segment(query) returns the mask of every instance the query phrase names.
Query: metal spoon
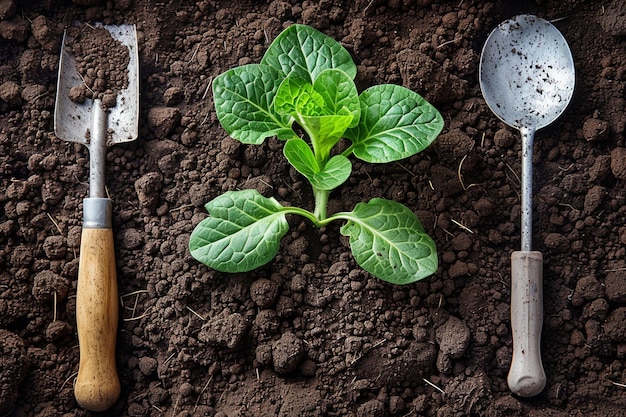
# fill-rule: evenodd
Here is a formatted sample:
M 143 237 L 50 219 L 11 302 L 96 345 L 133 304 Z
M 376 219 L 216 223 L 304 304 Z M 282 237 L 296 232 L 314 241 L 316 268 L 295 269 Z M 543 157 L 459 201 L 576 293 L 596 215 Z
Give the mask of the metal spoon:
M 513 355 L 507 381 L 512 392 L 518 395 L 528 397 L 539 394 L 545 388 L 546 378 L 541 359 L 540 341 L 543 318 L 543 257 L 541 252 L 531 250 L 532 232 L 532 156 L 534 135 L 535 131 L 549 125 L 563 113 L 573 94 L 575 79 L 574 65 L 570 50 L 562 34 L 549 22 L 533 15 L 519 15 L 498 25 L 489 36 L 481 54 L 479 77 L 480 85 L 485 101 L 493 112 L 506 124 L 519 130 L 522 138 L 521 250 L 511 254 L 511 321 L 513 337 Z

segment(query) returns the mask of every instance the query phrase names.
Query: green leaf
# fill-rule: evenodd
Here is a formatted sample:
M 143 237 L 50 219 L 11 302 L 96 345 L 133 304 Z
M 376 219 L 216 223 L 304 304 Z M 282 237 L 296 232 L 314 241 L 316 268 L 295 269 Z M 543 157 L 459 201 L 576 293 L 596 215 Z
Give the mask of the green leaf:
M 241 191 L 230 191 L 218 197 L 206 204 L 206 208 L 210 215 L 199 223 L 191 234 L 189 248 L 192 256 L 199 261 L 216 270 L 224 272 L 246 272 L 266 264 L 274 258 L 280 246 L 280 240 L 286 233 L 289 227 L 282 207 L 275 199 L 263 197 L 257 190 L 245 190 Z
M 268 137 L 277 136 L 281 139 L 287 139 L 296 136 L 291 127 L 292 119 L 287 115 L 277 114 L 273 107 L 274 97 L 282 81 L 282 75 L 272 67 L 256 64 L 250 64 L 231 69 L 219 75 L 213 82 L 213 93 L 217 116 L 220 122 L 229 135 L 245 144 L 260 144 Z
M 356 75 L 356 67 L 349 53 L 339 42 L 315 29 L 305 25 L 295 24 L 282 31 L 272 43 L 262 58 L 261 64 L 271 66 L 283 74 L 281 79 L 294 76 L 313 83 L 322 70 L 333 68 L 342 70 L 353 79 Z
M 300 116 L 300 123 L 310 136 L 316 155 L 323 160 L 328 159 L 331 150 L 334 146 L 341 138 L 345 134 L 346 130 L 353 120 L 353 115 L 349 114 L 345 115 L 334 115 L 312 116 Z
M 318 189 L 330 191 L 338 187 L 348 179 L 352 171 L 352 165 L 349 159 L 341 155 L 335 155 L 327 161 L 322 171 L 316 175 L 310 181 L 312 185 Z
M 286 78 L 280 85 L 276 93 L 274 108 L 276 112 L 287 114 L 297 119 L 303 114 L 315 116 L 322 114 L 325 106 L 324 97 L 314 90 L 313 85 L 299 78 Z
M 407 284 L 426 278 L 435 272 L 438 266 L 438 260 L 434 241 L 428 236 L 416 215 L 409 209 L 400 203 L 383 199 L 375 198 L 366 203 L 358 203 L 352 213 L 343 213 L 337 216 L 349 220 L 341 229 L 342 234 L 350 237 L 351 250 L 357 262 L 361 267 L 375 276 L 385 281 L 396 284 Z
M 332 69 L 322 71 L 313 83 L 313 88 L 324 98 L 324 115 L 345 115 L 349 114 L 353 115 L 353 120 L 349 127 L 353 127 L 357 125 L 360 118 L 361 111 L 361 107 L 357 89 L 353 81 L 344 71 Z
M 406 88 L 396 85 L 386 84 L 372 87 L 363 92 L 360 96 L 361 108 L 361 118 L 359 124 L 346 132 L 346 137 L 352 141 L 354 155 L 367 162 L 376 163 L 386 163 L 409 157 L 423 150 L 430 145 L 443 129 L 444 123 L 441 114 L 429 103 L 418 94 Z
M 309 179 L 313 177 L 316 173 L 320 172 L 320 168 L 313 152 L 309 146 L 304 140 L 298 138 L 296 139 L 292 139 L 286 142 L 284 147 L 283 152 L 288 161 L 296 170 Z
M 309 136 L 318 159 L 324 160 L 328 159 L 331 149 L 345 133 L 346 129 L 357 124 L 360 116 L 361 106 L 357 90 L 354 83 L 346 73 L 340 70 L 324 70 L 317 78 L 313 85 L 300 78 L 286 78 L 281 84 L 276 94 L 274 107 L 277 112 L 289 114 L 300 124 Z
M 312 186 L 320 190 L 325 190 L 329 191 L 335 189 L 347 180 L 352 170 L 352 164 L 346 157 L 339 155 L 334 156 L 321 167 L 311 149 L 307 143 L 301 139 L 292 139 L 287 141 L 283 150 L 286 157 L 291 164 L 296 170 L 306 177 Z

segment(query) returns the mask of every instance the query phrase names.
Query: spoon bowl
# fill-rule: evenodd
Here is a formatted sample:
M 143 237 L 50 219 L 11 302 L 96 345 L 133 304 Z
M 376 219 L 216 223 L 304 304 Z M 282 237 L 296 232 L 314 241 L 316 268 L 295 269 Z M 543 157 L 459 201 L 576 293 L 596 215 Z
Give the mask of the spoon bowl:
M 573 59 L 568 44 L 556 27 L 546 20 L 530 15 L 520 15 L 502 23 L 490 34 L 482 53 L 480 63 L 480 86 L 485 100 L 492 111 L 506 124 L 517 129 L 525 127 L 537 130 L 547 126 L 556 120 L 564 111 L 573 95 L 575 80 Z

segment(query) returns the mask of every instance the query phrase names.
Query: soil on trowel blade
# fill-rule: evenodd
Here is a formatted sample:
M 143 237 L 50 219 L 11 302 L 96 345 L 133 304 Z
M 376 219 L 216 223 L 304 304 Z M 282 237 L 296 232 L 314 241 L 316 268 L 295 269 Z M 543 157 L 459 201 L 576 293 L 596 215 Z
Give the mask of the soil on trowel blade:
M 103 27 L 84 24 L 68 28 L 65 48 L 75 57 L 77 70 L 84 83 L 73 87 L 69 91 L 71 101 L 82 103 L 87 99 L 100 99 L 105 107 L 115 107 L 118 93 L 128 86 L 128 69 L 129 57 L 128 48 L 112 37 L 109 31 Z

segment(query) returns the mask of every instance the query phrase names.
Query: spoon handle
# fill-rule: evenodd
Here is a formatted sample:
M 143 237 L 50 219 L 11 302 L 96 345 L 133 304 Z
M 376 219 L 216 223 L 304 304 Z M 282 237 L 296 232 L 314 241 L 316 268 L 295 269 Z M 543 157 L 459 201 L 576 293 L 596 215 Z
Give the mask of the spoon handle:
M 521 251 L 526 252 L 531 251 L 532 235 L 532 222 L 533 210 L 532 206 L 533 184 L 533 165 L 532 165 L 535 128 L 531 126 L 524 126 L 519 129 L 521 134 L 522 141 L 521 178 Z
M 514 251 L 511 256 L 511 270 L 512 274 L 511 295 L 511 320 L 513 340 L 513 352 L 512 361 L 507 380 L 510 390 L 515 394 L 525 397 L 535 396 L 543 390 L 546 384 L 546 378 L 541 359 L 541 335 L 543 320 L 543 257 L 541 252 L 535 251 Z

